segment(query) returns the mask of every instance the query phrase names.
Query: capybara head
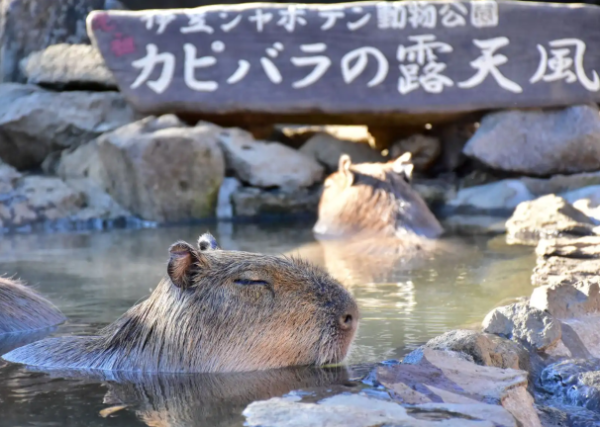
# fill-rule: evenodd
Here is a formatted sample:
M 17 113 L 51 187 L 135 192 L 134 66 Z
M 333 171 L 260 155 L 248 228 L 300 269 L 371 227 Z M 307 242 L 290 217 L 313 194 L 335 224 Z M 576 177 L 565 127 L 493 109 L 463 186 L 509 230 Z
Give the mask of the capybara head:
M 5 334 L 26 332 L 50 327 L 64 322 L 65 318 L 60 311 L 53 304 L 36 293 L 35 291 L 18 281 L 0 277 L 0 335 Z
M 95 337 L 72 337 L 47 339 L 16 350 L 4 356 L 5 360 L 39 367 L 164 372 L 218 372 L 249 371 L 301 365 L 321 365 L 340 362 L 346 355 L 357 328 L 358 309 L 351 295 L 325 272 L 301 260 L 219 249 L 213 237 L 206 233 L 199 240 L 197 248 L 181 241 L 171 246 L 166 279 L 161 282 L 147 300 L 133 307 L 115 322 L 104 329 Z
M 347 237 L 355 235 L 398 237 L 410 235 L 431 238 L 437 237 L 443 233 L 442 227 L 420 196 L 410 186 L 413 167 L 410 161 L 410 152 L 389 163 L 366 163 L 353 165 L 349 156 L 343 155 L 339 159 L 338 171 L 329 176 L 325 182 L 319 206 L 319 218 L 312 231 L 319 237 Z

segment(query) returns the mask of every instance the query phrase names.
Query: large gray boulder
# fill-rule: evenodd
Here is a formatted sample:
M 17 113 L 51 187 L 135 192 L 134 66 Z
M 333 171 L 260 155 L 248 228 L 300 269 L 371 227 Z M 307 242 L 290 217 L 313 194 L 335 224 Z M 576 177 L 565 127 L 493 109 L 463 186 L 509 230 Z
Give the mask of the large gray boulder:
M 218 138 L 221 128 L 213 125 L 202 125 L 195 127 L 188 127 L 172 114 L 159 117 L 149 117 L 105 134 L 98 139 L 98 153 L 105 172 L 102 176 L 104 188 L 119 204 L 144 220 L 160 222 L 173 222 L 214 217 L 219 189 L 224 178 L 225 166 L 223 155 L 218 143 Z
M 77 44 L 72 45 L 63 43 L 50 46 L 44 50 L 33 53 L 21 62 L 21 69 L 28 83 L 52 87 L 60 89 L 69 88 L 112 89 L 116 90 L 117 86 L 113 76 L 106 66 L 100 53 L 93 45 Z
M 597 105 L 579 105 L 555 110 L 502 111 L 489 114 L 484 117 L 476 133 L 468 142 L 464 149 L 466 155 L 475 158 L 493 168 L 501 170 L 539 176 L 561 173 L 575 173 L 600 170 L 600 118 Z
M 0 84 L 0 159 L 18 169 L 26 169 L 38 167 L 52 153 L 83 144 L 90 141 L 105 132 L 109 132 L 135 120 L 136 115 L 126 102 L 122 95 L 116 92 L 89 92 L 85 91 L 55 92 L 44 90 L 32 85 L 8 84 Z
M 250 133 L 236 128 L 224 130 L 218 139 L 226 157 L 228 169 L 232 171 L 238 179 L 255 187 L 268 188 L 279 188 L 286 191 L 292 191 L 302 188 L 309 187 L 322 180 L 324 173 L 323 167 L 315 160 L 291 148 L 279 143 L 271 142 L 255 141 Z
M 90 11 L 94 10 L 110 8 L 110 3 L 118 3 L 104 0 L 52 0 L 51 8 L 46 0 L 3 0 L 1 4 L 4 16 L 0 16 L 0 82 L 25 82 L 24 77 L 20 71 L 19 65 L 22 60 L 34 52 L 42 50 L 51 45 L 61 43 L 78 44 L 82 43 L 86 44 L 90 43 L 86 30 L 85 20 Z

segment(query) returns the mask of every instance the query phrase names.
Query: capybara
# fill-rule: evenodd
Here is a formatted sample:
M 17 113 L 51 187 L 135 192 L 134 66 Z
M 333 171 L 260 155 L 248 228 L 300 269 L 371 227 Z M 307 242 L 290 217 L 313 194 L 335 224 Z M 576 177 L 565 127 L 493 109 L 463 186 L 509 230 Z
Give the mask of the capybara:
M 171 245 L 166 279 L 160 282 L 148 299 L 131 308 L 115 322 L 100 331 L 97 336 L 49 338 L 15 350 L 4 356 L 5 360 L 41 368 L 58 369 L 96 369 L 110 371 L 173 372 L 228 372 L 261 370 L 288 366 L 321 365 L 340 362 L 346 355 L 356 331 L 359 313 L 353 298 L 341 285 L 323 271 L 301 260 L 243 252 L 221 250 L 212 236 L 208 233 L 200 237 L 197 248 L 181 241 Z
M 57 325 L 65 321 L 66 319 L 57 307 L 30 288 L 18 281 L 0 277 L 0 335 L 15 333 L 21 333 L 46 328 Z
M 338 171 L 332 174 L 326 179 L 318 210 L 318 220 L 313 229 L 318 238 L 345 238 L 353 236 L 371 237 L 376 236 L 407 239 L 413 237 L 438 238 L 443 232 L 443 228 L 418 193 L 411 188 L 410 183 L 413 167 L 410 161 L 410 153 L 406 153 L 402 157 L 387 163 L 372 163 L 352 164 L 350 157 L 346 155 L 340 156 Z

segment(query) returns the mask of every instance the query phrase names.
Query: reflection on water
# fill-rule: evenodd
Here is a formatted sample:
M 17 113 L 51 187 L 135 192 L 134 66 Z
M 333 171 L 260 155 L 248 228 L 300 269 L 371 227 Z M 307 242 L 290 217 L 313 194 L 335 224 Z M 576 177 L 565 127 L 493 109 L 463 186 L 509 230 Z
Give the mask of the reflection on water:
M 164 275 L 169 244 L 181 239 L 193 242 L 209 228 L 224 249 L 299 255 L 323 266 L 353 293 L 361 310 L 362 319 L 355 345 L 347 363 L 351 365 L 370 363 L 401 356 L 426 340 L 451 329 L 479 323 L 490 309 L 502 301 L 530 293 L 530 276 L 535 259 L 530 248 L 507 247 L 501 238 L 493 240 L 483 239 L 446 240 L 435 248 L 410 257 L 399 255 L 388 242 L 345 244 L 313 241 L 310 224 L 233 225 L 221 224 L 213 227 L 186 227 L 89 233 L 3 236 L 0 240 L 0 274 L 16 275 L 33 285 L 58 305 L 70 320 L 52 334 L 89 334 L 114 320 L 136 302 L 146 297 Z M 132 382 L 131 378 L 98 379 L 31 373 L 19 367 L 0 365 L 0 409 L 9 407 L 3 425 L 63 426 L 68 425 L 107 426 L 144 425 L 154 426 L 215 425 L 242 426 L 241 410 L 252 400 L 281 395 L 296 389 L 311 390 L 317 394 L 333 393 L 336 387 L 351 387 L 345 370 L 296 369 L 265 373 L 210 376 L 161 377 Z M 115 405 L 126 405 L 125 409 L 101 417 L 99 411 Z M 28 342 L 0 341 L 0 351 Z

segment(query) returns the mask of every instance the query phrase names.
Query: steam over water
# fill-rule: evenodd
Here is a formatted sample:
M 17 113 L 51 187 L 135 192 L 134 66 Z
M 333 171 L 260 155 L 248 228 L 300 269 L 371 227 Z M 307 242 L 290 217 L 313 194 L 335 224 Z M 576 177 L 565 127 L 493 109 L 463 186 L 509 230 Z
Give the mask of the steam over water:
M 53 335 L 90 334 L 114 320 L 136 302 L 146 297 L 165 273 L 169 244 L 181 239 L 194 243 L 202 232 L 211 231 L 223 249 L 301 256 L 323 266 L 347 287 L 358 301 L 362 317 L 358 335 L 345 368 L 315 369 L 307 368 L 248 374 L 157 377 L 136 377 L 117 375 L 106 377 L 33 372 L 0 361 L 0 426 L 242 426 L 241 410 L 251 401 L 285 394 L 293 390 L 302 390 L 314 399 L 341 391 L 352 391 L 364 386 L 358 381 L 372 363 L 399 358 L 429 339 L 452 329 L 477 326 L 489 310 L 514 298 L 531 294 L 530 276 L 535 261 L 531 248 L 505 246 L 502 239 L 475 238 L 446 241 L 450 249 L 421 262 L 407 261 L 406 257 L 393 258 L 354 251 L 314 241 L 309 223 L 265 225 L 243 224 L 82 233 L 2 236 L 0 240 L 0 274 L 15 275 L 34 286 L 61 308 L 70 321 L 54 331 Z M 25 343 L 25 339 L 0 339 L 0 352 Z

